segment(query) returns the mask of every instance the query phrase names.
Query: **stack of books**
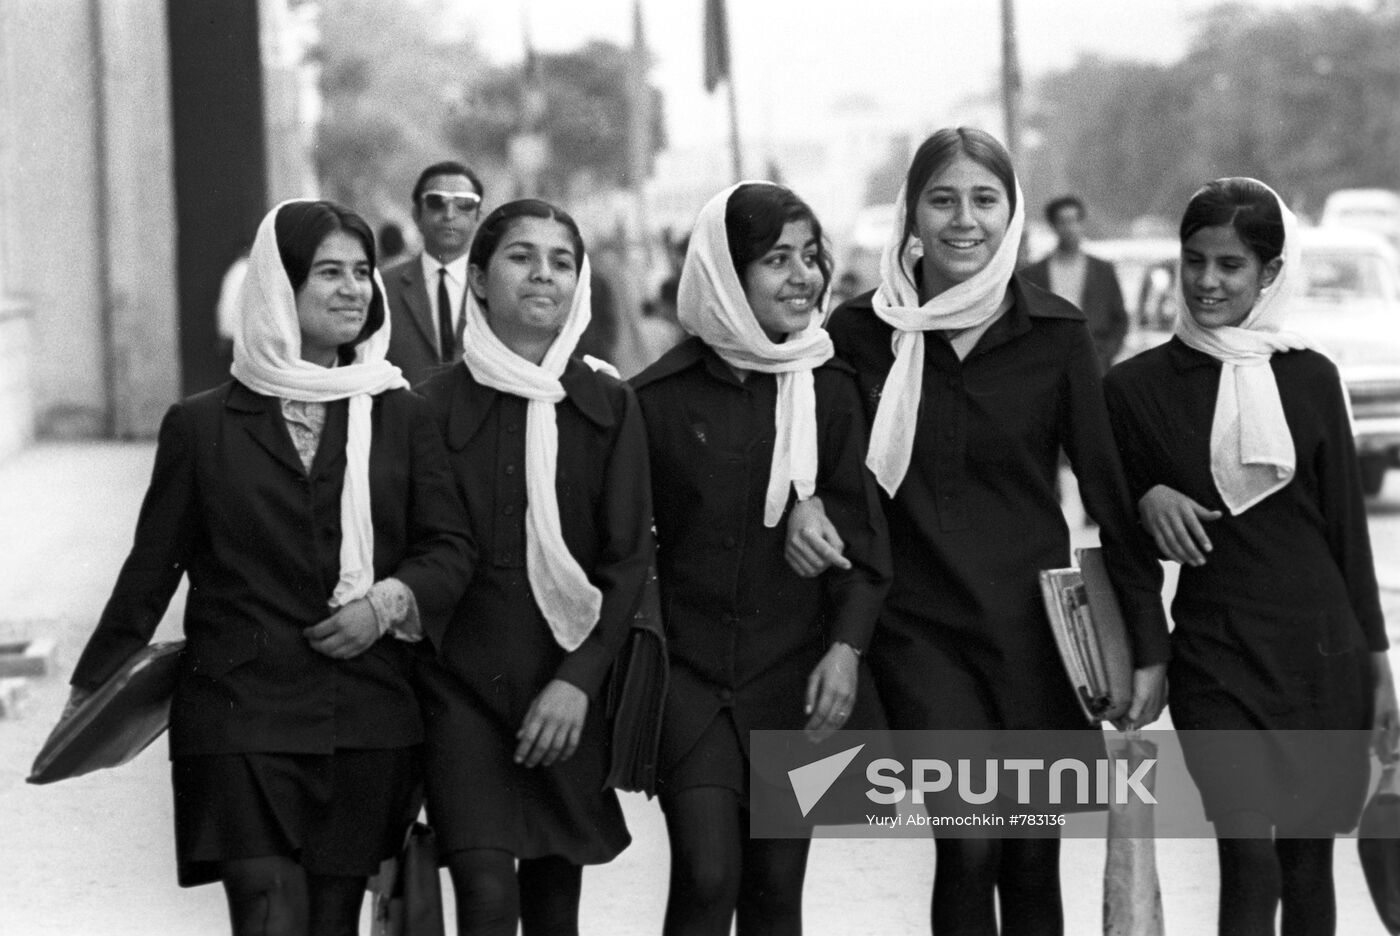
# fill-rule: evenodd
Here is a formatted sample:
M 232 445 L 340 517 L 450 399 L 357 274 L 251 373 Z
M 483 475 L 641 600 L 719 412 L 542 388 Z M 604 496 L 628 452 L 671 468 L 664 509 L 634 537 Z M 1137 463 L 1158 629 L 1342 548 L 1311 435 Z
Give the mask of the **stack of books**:
M 1045 570 L 1040 573 L 1041 588 L 1049 620 L 1062 661 L 1081 707 L 1091 724 L 1119 718 L 1129 709 L 1132 693 L 1132 655 L 1120 607 L 1105 566 L 1101 548 L 1077 550 L 1078 568 Z

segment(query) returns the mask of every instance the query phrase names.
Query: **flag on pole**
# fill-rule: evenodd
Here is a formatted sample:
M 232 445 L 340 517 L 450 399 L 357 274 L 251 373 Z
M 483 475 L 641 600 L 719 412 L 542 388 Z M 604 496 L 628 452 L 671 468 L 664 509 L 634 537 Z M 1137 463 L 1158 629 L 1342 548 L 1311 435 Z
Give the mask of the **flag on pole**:
M 704 85 L 707 92 L 713 92 L 719 83 L 730 78 L 730 53 L 726 10 L 724 0 L 704 0 L 703 46 L 704 62 Z

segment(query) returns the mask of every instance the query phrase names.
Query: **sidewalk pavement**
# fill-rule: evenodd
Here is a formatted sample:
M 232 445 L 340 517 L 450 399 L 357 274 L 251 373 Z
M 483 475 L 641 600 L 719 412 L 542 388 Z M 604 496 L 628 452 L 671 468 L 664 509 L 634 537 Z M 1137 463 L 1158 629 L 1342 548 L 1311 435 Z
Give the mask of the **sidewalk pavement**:
M 0 640 L 51 637 L 57 644 L 57 673 L 31 682 L 26 706 L 15 718 L 0 720 L 0 863 L 0 928 L 33 936 L 176 936 L 228 932 L 222 892 L 218 886 L 181 890 L 175 885 L 170 793 L 164 739 L 126 766 L 46 787 L 27 786 L 22 778 L 67 697 L 66 678 L 100 612 L 129 544 L 155 449 L 149 444 L 40 444 L 0 464 Z M 930 840 L 821 839 L 813 843 L 804 901 L 808 935 L 926 933 L 934 851 Z M 581 929 L 586 934 L 649 936 L 659 932 L 664 909 L 669 857 L 663 820 L 655 803 L 630 794 L 623 801 L 635 843 L 612 863 L 585 874 Z M 1163 839 L 1157 850 L 1169 934 L 1214 933 L 1216 874 L 1213 842 Z M 1100 934 L 1104 844 L 1096 840 L 1065 840 L 1061 872 L 1068 934 Z M 1354 840 L 1339 840 L 1336 863 L 1340 933 L 1382 933 L 1361 877 Z M 177 639 L 184 602 L 182 589 L 162 623 L 155 639 Z

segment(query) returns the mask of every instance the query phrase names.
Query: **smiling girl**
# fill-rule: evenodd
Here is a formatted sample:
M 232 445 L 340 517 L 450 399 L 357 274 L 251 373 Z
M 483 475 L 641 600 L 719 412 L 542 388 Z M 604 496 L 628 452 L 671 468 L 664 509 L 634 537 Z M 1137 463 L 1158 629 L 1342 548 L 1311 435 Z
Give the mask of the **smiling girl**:
M 820 226 L 810 208 L 786 187 L 752 181 L 721 192 L 706 205 L 697 221 L 681 275 L 678 308 L 681 324 L 693 336 L 634 379 L 648 429 L 661 584 L 672 671 L 663 727 L 659 787 L 671 844 L 671 882 L 664 933 L 728 935 L 737 911 L 738 933 L 799 934 L 808 840 L 749 838 L 749 731 L 760 729 L 803 729 L 820 738 L 848 724 L 879 727 L 878 706 L 867 686 L 858 686 L 859 665 L 888 582 L 888 545 L 872 482 L 864 468 L 865 422 L 852 372 L 832 356 L 831 341 L 816 319 L 831 270 Z M 818 492 L 846 545 L 847 563 L 818 580 L 800 578 L 785 564 L 782 519 L 791 505 Z
M 1221 878 L 1219 930 L 1222 934 L 1271 934 L 1281 902 L 1284 933 L 1327 934 L 1335 931 L 1331 835 L 1356 825 L 1369 774 L 1364 731 L 1374 726 L 1378 755 L 1393 757 L 1396 702 L 1346 399 L 1335 365 L 1283 327 L 1290 292 L 1300 272 L 1295 217 L 1270 188 L 1250 178 L 1211 181 L 1192 197 L 1180 223 L 1182 288 L 1185 309 L 1173 340 L 1114 367 L 1106 379 L 1107 397 L 1128 476 L 1146 527 L 1164 556 L 1183 564 L 1173 609 L 1170 711 L 1217 835 Z M 1303 750 L 1275 729 L 1354 729 L 1332 733 L 1314 732 Z M 1222 776 L 1213 764 L 1267 764 L 1244 778 Z M 1237 729 L 1226 736 L 1194 729 Z M 1313 787 L 1320 768 L 1327 782 Z
M 570 216 L 544 201 L 524 200 L 501 205 L 480 224 L 469 254 L 463 361 L 418 387 L 436 413 L 480 552 L 468 589 L 449 625 L 428 633 L 437 655 L 420 668 L 428 733 L 426 787 L 429 814 L 454 885 L 459 934 L 532 936 L 576 934 L 583 865 L 608 862 L 630 842 L 616 795 L 604 789 L 608 758 L 600 693 L 627 631 L 652 559 L 650 488 L 642 416 L 630 388 L 571 355 L 590 317 L 590 271 L 578 227 Z
M 1092 339 L 1080 310 L 1013 275 L 1026 208 L 1006 149 L 983 131 L 961 128 L 937 131 L 916 151 L 897 205 L 897 220 L 881 261 L 881 286 L 835 310 L 828 325 L 838 355 L 855 367 L 872 428 L 867 462 L 883 490 L 894 559 L 894 580 L 867 656 L 893 729 L 1083 729 L 1086 749 L 1102 744 L 1086 723 L 1061 665 L 1042 601 L 1037 573 L 1069 564 L 1069 532 L 1055 492 L 1060 450 L 1067 452 L 1089 513 L 1100 525 L 1106 558 L 1130 630 L 1136 668 L 1132 706 L 1118 717 L 1136 726 L 1156 719 L 1162 705 L 1167 633 L 1159 592 L 1162 576 L 1151 550 L 1134 535 L 1131 505 L 1108 423 Z M 1057 933 L 1063 929 L 1058 876 L 1059 839 L 964 839 L 939 835 L 932 907 L 935 933 L 997 933 L 998 917 L 1004 934 Z M 797 566 L 808 573 L 824 567 L 837 552 L 815 500 L 795 512 L 788 529 Z
M 409 392 L 399 370 L 384 361 L 389 331 L 369 227 L 357 214 L 327 201 L 290 201 L 269 212 L 258 229 L 240 302 L 231 381 L 172 406 L 161 426 L 155 465 L 131 550 L 97 628 L 73 674 L 74 699 L 81 699 L 149 640 L 183 575 L 190 578 L 179 679 L 171 705 L 170 741 L 180 884 L 223 883 L 234 935 L 352 936 L 357 930 L 366 877 L 399 848 L 416 809 L 423 724 L 411 677 L 423 632 L 441 628 L 464 585 L 472 552 L 461 504 L 453 489 L 446 455 L 425 401 Z

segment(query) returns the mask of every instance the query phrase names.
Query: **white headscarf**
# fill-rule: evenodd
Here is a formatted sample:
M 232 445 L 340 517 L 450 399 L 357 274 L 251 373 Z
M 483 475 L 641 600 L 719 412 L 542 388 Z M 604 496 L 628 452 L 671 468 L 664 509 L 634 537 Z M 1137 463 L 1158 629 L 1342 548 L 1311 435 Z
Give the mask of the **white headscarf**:
M 1177 320 L 1176 335 L 1189 346 L 1223 362 L 1210 440 L 1212 477 L 1230 513 L 1238 515 L 1289 483 L 1296 471 L 1296 453 L 1270 362 L 1273 353 L 1311 347 L 1303 335 L 1282 330 L 1287 307 L 1303 276 L 1297 219 L 1276 192 L 1270 191 L 1278 201 L 1284 224 L 1283 265 L 1272 283 L 1262 290 L 1253 308 L 1238 325 L 1210 329 L 1200 326 L 1189 312 L 1185 300 L 1185 276 L 1181 276 L 1182 308 Z
M 759 325 L 745 295 L 739 272 L 733 268 L 724 220 L 730 195 L 742 185 L 774 185 L 768 182 L 741 182 L 714 196 L 699 213 L 679 280 L 677 304 L 679 322 L 687 332 L 700 338 L 733 368 L 776 374 L 775 440 L 764 512 L 765 527 L 776 527 L 786 507 L 790 487 L 801 500 L 814 494 L 818 461 L 816 401 L 812 369 L 830 359 L 834 353 L 831 340 L 821 324 L 821 310 L 815 308 L 810 326 L 780 343 L 773 342 Z
M 997 317 L 1016 263 L 1025 219 L 1024 199 L 1018 180 L 1014 180 L 1015 207 L 999 247 L 987 265 L 975 275 L 920 304 L 912 266 L 918 261 L 905 247 L 906 192 L 902 185 L 897 197 L 894 226 L 880 260 L 880 283 L 871 300 L 875 314 L 895 328 L 892 343 L 895 359 L 886 378 L 872 427 L 866 464 L 887 493 L 893 498 L 911 463 L 924 368 L 924 332 L 928 330 L 960 330 L 985 328 Z
M 567 396 L 559 379 L 591 318 L 591 271 L 586 255 L 579 269 L 571 306 L 560 332 L 538 366 L 510 350 L 490 327 L 485 310 L 469 287 L 464 307 L 464 362 L 476 380 L 483 385 L 526 399 L 525 470 L 527 501 L 526 526 L 526 567 L 532 593 L 558 645 L 570 652 L 582 644 L 598 623 L 603 593 L 593 585 L 564 542 L 556 490 L 558 435 L 555 406 Z
M 295 295 L 280 256 L 274 223 L 280 210 L 294 200 L 278 204 L 260 223 L 250 255 L 247 275 L 238 299 L 239 314 L 235 331 L 232 376 L 257 393 L 300 402 L 327 402 L 349 398 L 349 413 L 346 449 L 347 462 L 341 500 L 340 576 L 328 604 L 339 608 L 366 594 L 374 580 L 373 526 L 370 505 L 369 474 L 372 396 L 390 389 L 409 386 L 398 368 L 385 361 L 391 325 L 386 307 L 382 326 L 356 346 L 352 364 L 328 368 L 301 360 L 301 337 Z M 386 294 L 376 269 L 373 284 L 382 300 Z

